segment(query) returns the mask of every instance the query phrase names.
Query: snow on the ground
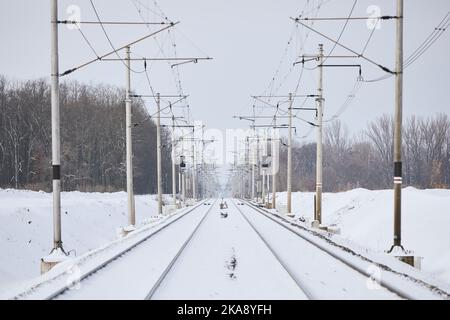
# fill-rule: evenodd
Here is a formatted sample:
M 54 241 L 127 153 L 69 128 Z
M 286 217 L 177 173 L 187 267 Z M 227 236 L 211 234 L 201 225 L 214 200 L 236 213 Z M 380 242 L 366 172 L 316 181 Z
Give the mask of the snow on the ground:
M 422 264 L 422 270 L 445 282 L 450 284 L 450 210 L 450 190 L 433 189 L 429 190 L 419 190 L 412 187 L 403 188 L 402 197 L 402 243 L 406 250 L 413 250 L 416 255 L 424 257 Z M 381 252 L 389 249 L 393 240 L 393 190 L 372 191 L 364 189 L 355 189 L 346 192 L 336 193 L 323 193 L 323 201 L 322 222 L 327 225 L 337 225 L 341 231 L 341 237 L 362 246 Z M 294 192 L 292 198 L 293 210 L 297 218 L 301 216 L 312 219 L 314 207 L 314 193 L 308 192 Z M 277 194 L 277 204 L 286 204 L 286 192 Z
M 219 209 L 218 202 L 210 211 L 189 243 L 181 254 L 168 275 L 155 293 L 154 299 L 296 299 L 306 299 L 305 295 L 251 227 L 244 219 L 230 199 L 227 199 L 229 209 Z
M 0 262 L 0 292 L 40 274 L 40 259 L 48 254 L 52 247 L 52 193 L 7 189 L 0 189 L 0 251 L 2 255 Z M 96 248 L 117 238 L 117 228 L 127 225 L 127 198 L 125 192 L 109 193 L 97 193 L 63 192 L 61 196 L 62 202 L 62 232 L 63 244 L 66 251 L 74 250 L 71 255 L 79 255 Z M 136 207 L 136 219 L 138 227 L 146 218 L 157 215 L 157 203 L 154 195 L 139 195 L 135 197 Z

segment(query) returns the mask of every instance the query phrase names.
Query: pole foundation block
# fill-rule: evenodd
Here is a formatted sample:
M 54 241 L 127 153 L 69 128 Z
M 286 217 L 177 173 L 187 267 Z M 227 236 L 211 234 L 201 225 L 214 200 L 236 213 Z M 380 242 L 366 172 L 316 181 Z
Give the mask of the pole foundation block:
M 287 207 L 288 206 L 284 205 L 281 204 L 277 205 L 277 210 L 280 214 L 285 215 L 287 215 Z
M 167 205 L 163 206 L 163 213 L 164 215 L 168 215 L 174 212 L 178 209 L 177 205 Z
M 335 226 L 328 226 L 327 228 L 326 226 L 326 231 L 333 234 L 340 234 L 340 228 Z
M 136 227 L 133 225 L 129 225 L 127 226 L 118 228 L 117 233 L 120 239 L 126 236 L 130 233 L 136 230 Z
M 41 274 L 43 274 L 49 271 L 54 267 L 60 263 L 66 261 L 68 258 L 66 254 L 61 248 L 57 248 L 52 251 L 48 256 L 41 258 L 41 262 L 40 267 Z
M 412 255 L 406 255 L 404 256 L 395 256 L 396 258 L 405 263 L 419 270 L 421 269 L 421 265 L 423 258 L 423 257 L 416 256 Z
M 413 251 L 409 250 L 405 250 L 402 246 L 393 246 L 387 253 L 392 256 L 401 261 L 411 266 L 420 270 L 423 257 L 417 256 L 415 256 Z
M 317 228 L 317 230 L 320 226 L 320 222 L 317 220 L 313 220 L 311 223 L 311 227 L 313 228 Z

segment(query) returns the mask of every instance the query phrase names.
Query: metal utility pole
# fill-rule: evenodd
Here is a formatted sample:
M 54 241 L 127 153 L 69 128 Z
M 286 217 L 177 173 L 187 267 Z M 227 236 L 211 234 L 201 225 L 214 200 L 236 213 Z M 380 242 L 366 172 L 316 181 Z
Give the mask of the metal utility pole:
M 160 121 L 160 93 L 157 93 L 156 101 L 157 105 L 157 182 L 158 204 L 158 214 L 162 215 L 162 177 L 161 156 L 161 137 L 160 126 L 161 128 Z
M 291 194 L 292 188 L 292 93 L 290 93 L 289 96 L 289 110 L 288 108 L 289 115 L 289 119 L 288 140 L 288 144 L 287 165 L 287 214 L 288 216 L 292 216 Z
M 319 224 L 322 223 L 322 169 L 323 161 L 322 146 L 323 124 L 323 62 L 323 44 L 319 44 L 319 63 L 318 67 L 319 71 L 318 96 L 317 101 L 317 125 L 316 129 L 317 135 L 317 145 L 316 168 L 316 195 L 315 199 L 316 203 L 315 208 L 315 220 L 319 222 Z
M 205 168 L 205 164 L 204 155 L 205 151 L 204 132 L 204 125 L 201 126 L 202 134 L 201 138 L 202 140 L 201 162 L 201 198 L 204 198 L 204 193 L 205 195 L 204 189 L 206 184 L 205 177 L 205 171 L 204 173 Z
M 397 246 L 401 247 L 401 205 L 402 171 L 402 155 L 401 151 L 402 145 L 402 114 L 403 102 L 402 98 L 403 92 L 403 0 L 397 0 L 396 41 L 397 39 L 396 56 L 396 72 L 395 74 L 396 78 L 395 117 L 394 140 L 394 242 L 393 247 Z
M 178 189 L 181 197 L 182 193 L 182 173 L 180 169 L 178 172 Z M 181 199 L 182 201 L 182 198 Z
M 264 206 L 265 203 L 265 187 L 266 189 L 265 180 L 265 171 L 267 170 L 263 169 L 262 170 L 262 186 L 261 190 L 262 194 L 262 202 Z
M 257 179 L 256 177 L 257 182 L 257 186 L 260 184 L 260 163 L 259 146 L 259 135 L 257 132 L 257 138 L 256 155 L 256 164 L 255 162 L 256 168 L 256 173 Z M 256 200 L 258 203 L 259 199 L 259 194 L 258 189 L 257 187 L 256 193 Z
M 180 169 L 181 177 L 180 175 L 181 189 L 181 196 L 183 203 L 185 203 L 186 197 L 186 193 L 185 174 L 185 168 L 184 157 L 183 155 L 179 158 L 181 158 Z M 184 150 L 184 146 L 182 143 L 182 150 Z M 183 140 L 182 141 L 183 143 Z M 182 152 L 183 154 L 183 151 Z
M 129 45 L 126 49 L 126 97 L 125 101 L 126 109 L 126 164 L 127 170 L 126 174 L 127 178 L 127 194 L 128 216 L 128 223 L 131 227 L 135 225 L 135 205 L 134 201 L 133 180 L 132 150 L 132 120 L 130 90 L 131 92 L 131 82 L 130 51 Z
M 183 100 L 189 96 L 185 95 L 161 95 L 159 92 L 154 95 L 140 95 L 134 94 L 130 97 L 141 97 L 155 98 L 157 109 L 156 113 L 150 116 L 151 118 L 156 117 L 157 145 L 157 188 L 158 210 L 158 214 L 162 214 L 163 209 L 162 190 L 162 153 L 161 130 L 161 118 L 169 118 L 169 117 L 161 117 L 161 98 L 181 98 L 174 103 L 170 102 L 168 107 L 172 108 L 173 105 Z M 172 190 L 173 202 L 176 206 L 176 184 L 175 147 L 175 118 L 177 118 L 173 115 L 171 116 L 172 122 L 172 142 L 171 140 L 172 148 L 171 152 L 172 164 Z
M 251 201 L 254 201 L 255 197 L 255 155 L 254 148 L 251 148 L 252 144 L 250 146 L 250 155 L 251 175 L 251 190 L 250 194 L 251 198 Z
M 272 209 L 276 209 L 276 195 L 277 185 L 276 187 L 277 181 L 277 176 L 276 157 L 277 159 L 276 152 L 276 145 L 275 132 L 273 131 L 272 137 L 272 188 Z M 276 117 L 275 115 L 273 119 L 274 125 L 274 126 L 273 130 L 276 128 Z
M 59 96 L 59 69 L 58 46 L 58 13 L 57 0 L 52 0 L 51 3 L 51 102 L 52 136 L 52 151 L 53 189 L 53 250 L 58 249 L 62 249 L 61 225 L 61 201 L 60 194 L 61 190 L 60 173 L 60 119 Z
M 197 198 L 196 191 L 196 171 L 195 152 L 195 142 L 193 139 L 192 144 L 191 148 L 192 152 L 192 197 L 195 202 Z M 194 129 L 192 133 L 193 134 L 193 138 L 194 140 L 195 138 L 195 131 Z
M 172 116 L 172 133 L 171 148 L 172 168 L 172 188 L 173 204 L 176 205 L 176 161 L 175 156 L 176 158 L 175 147 L 175 118 L 176 117 Z
M 250 155 L 249 142 L 249 138 L 247 135 L 245 142 L 245 155 L 244 174 L 245 180 L 246 182 L 244 183 L 245 189 L 245 196 L 243 197 L 247 198 L 249 197 L 251 193 L 249 189 L 251 188 L 252 183 L 251 178 L 252 180 L 252 176 L 247 174 L 248 167 L 250 164 Z
M 303 97 L 307 98 L 311 97 L 315 97 L 317 95 L 294 95 L 290 92 L 289 95 L 274 95 L 266 96 L 262 95 L 258 96 L 251 96 L 255 99 L 266 104 L 270 104 L 261 98 L 289 98 L 288 116 L 277 116 L 276 114 L 272 117 L 274 121 L 273 129 L 278 128 L 289 128 L 288 137 L 288 144 L 287 167 L 287 215 L 291 217 L 292 209 L 292 138 L 293 118 L 292 109 L 307 109 L 305 108 L 293 108 L 293 99 L 299 97 Z M 242 116 L 238 119 L 245 120 L 249 120 L 254 121 L 259 118 L 270 118 L 267 116 L 260 116 L 246 117 Z M 284 124 L 278 127 L 276 123 L 276 118 L 288 118 L 288 124 Z M 276 194 L 276 179 L 277 181 L 276 173 L 272 172 L 275 174 L 272 178 L 272 182 L 273 196 L 277 195 Z M 274 158 L 274 142 L 272 139 L 272 158 Z M 253 125 L 253 128 L 258 127 L 267 127 L 264 125 Z M 276 205 L 276 201 L 272 200 L 272 206 Z M 272 160 L 272 166 L 274 167 L 273 162 L 276 160 Z M 307 122 L 311 125 L 315 125 L 313 123 Z M 278 111 L 278 104 L 276 107 Z M 269 182 L 269 176 L 268 179 Z

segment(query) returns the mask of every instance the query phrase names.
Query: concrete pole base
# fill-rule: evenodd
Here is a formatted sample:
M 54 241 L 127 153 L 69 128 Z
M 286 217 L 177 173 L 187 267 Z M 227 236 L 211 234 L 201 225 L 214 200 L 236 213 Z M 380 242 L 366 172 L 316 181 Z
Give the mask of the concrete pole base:
M 417 256 L 415 256 L 411 250 L 406 250 L 401 246 L 393 246 L 387 253 L 392 256 L 405 263 L 411 266 L 420 270 L 423 257 Z
M 311 223 L 311 227 L 314 228 L 318 229 L 320 226 L 320 224 L 318 220 L 313 220 Z
M 66 261 L 68 258 L 66 254 L 61 248 L 57 248 L 52 251 L 48 256 L 41 258 L 41 262 L 40 267 L 41 274 L 43 274 L 49 271 L 54 267 L 60 263 Z
M 163 213 L 164 215 L 168 215 L 176 211 L 179 208 L 175 205 L 167 205 L 163 206 Z
M 158 215 L 153 215 L 155 216 L 150 216 L 150 217 L 143 220 L 142 219 L 142 224 L 145 225 L 151 224 L 162 219 L 162 217 Z M 121 229 L 123 229 L 122 227 Z
M 313 222 L 312 220 L 311 227 L 313 228 L 328 232 L 329 233 L 336 234 L 340 234 L 340 230 L 338 227 L 334 226 L 328 226 L 320 224 L 319 221 L 315 220 Z
M 136 227 L 133 225 L 129 225 L 127 226 L 118 228 L 117 232 L 120 239 L 126 236 L 130 233 L 136 230 Z

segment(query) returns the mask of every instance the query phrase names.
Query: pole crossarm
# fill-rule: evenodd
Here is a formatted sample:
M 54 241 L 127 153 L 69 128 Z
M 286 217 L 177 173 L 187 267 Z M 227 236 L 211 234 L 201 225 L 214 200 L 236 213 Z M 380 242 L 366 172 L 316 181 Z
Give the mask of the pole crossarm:
M 254 117 L 252 116 L 234 116 L 232 117 L 240 120 L 245 120 L 250 121 L 254 123 L 256 121 Z
M 272 125 L 267 125 L 263 124 L 265 125 L 254 125 L 250 126 L 253 128 L 257 128 L 259 127 L 264 128 L 262 127 L 269 128 L 289 128 L 289 125 L 288 124 Z
M 179 23 L 180 22 L 175 22 L 163 28 L 151 33 L 144 36 L 136 40 L 122 46 L 117 49 L 111 51 L 96 58 L 82 64 L 78 66 L 67 70 L 60 74 L 59 75 L 60 77 L 65 76 L 73 72 L 89 65 L 97 61 L 100 61 L 106 57 L 107 57 L 124 49 L 155 35 L 161 32 L 173 27 Z
M 141 57 L 137 57 L 139 58 L 133 58 L 127 59 L 126 60 L 135 61 L 189 61 L 187 62 L 194 61 L 207 60 L 211 60 L 214 58 L 208 57 L 191 57 L 181 58 L 177 57 L 161 58 Z M 115 58 L 106 58 L 100 60 L 105 61 L 119 61 L 124 60 L 126 59 Z
M 362 66 L 359 64 L 346 64 L 348 65 L 342 64 L 320 64 L 319 67 L 338 67 L 359 68 L 359 77 L 363 76 L 362 75 Z
M 293 110 L 306 110 L 313 111 L 317 111 L 317 108 L 315 107 L 292 107 Z
M 257 96 L 250 96 L 255 99 L 262 98 L 288 98 L 291 96 L 289 95 L 261 95 Z M 306 97 L 314 97 L 318 95 L 292 95 L 291 97 L 293 98 Z
M 163 119 L 180 119 L 184 117 L 179 117 L 165 116 L 161 116 L 158 118 Z M 154 116 L 149 116 L 149 118 L 151 118 Z
M 255 120 L 253 119 L 273 119 L 273 116 L 258 116 L 252 117 L 254 116 L 249 117 L 245 117 L 244 116 L 240 117 L 236 117 L 239 118 L 241 120 L 247 120 L 246 118 L 254 118 L 252 119 L 248 119 L 250 122 L 250 120 L 253 121 Z M 288 118 L 288 116 L 275 116 L 278 118 Z
M 182 98 L 184 99 L 190 96 L 188 95 L 161 95 L 158 97 L 165 98 Z M 158 96 L 156 95 L 141 95 L 134 94 L 129 96 L 135 98 L 144 97 L 148 97 L 153 98 Z
M 384 71 L 391 74 L 396 74 L 396 72 L 391 70 L 388 68 L 382 65 L 367 57 L 361 53 L 359 53 L 349 47 L 342 44 L 338 41 L 328 36 L 323 33 L 318 31 L 313 28 L 302 22 L 297 18 L 291 18 L 293 17 L 289 18 L 291 19 L 317 34 L 323 37 L 338 46 L 358 56 L 358 58 L 361 58 L 375 65 Z
M 105 25 L 168 25 L 174 23 L 172 22 L 146 22 L 126 21 L 101 21 L 103 22 L 95 21 L 88 21 L 68 20 L 58 20 L 57 23 L 60 24 L 71 24 L 76 25 L 83 24 L 87 24 L 98 25 L 96 24 Z
M 367 17 L 316 17 L 312 18 L 310 17 L 306 17 L 300 18 L 302 17 L 295 18 L 296 21 L 322 21 L 343 20 L 382 20 L 397 19 L 400 17 L 396 16 L 392 16 L 384 15 L 385 16 Z
M 164 125 L 165 127 L 169 127 L 184 128 L 193 128 L 196 126 L 190 125 Z M 188 139 L 184 139 L 182 140 L 186 140 Z

